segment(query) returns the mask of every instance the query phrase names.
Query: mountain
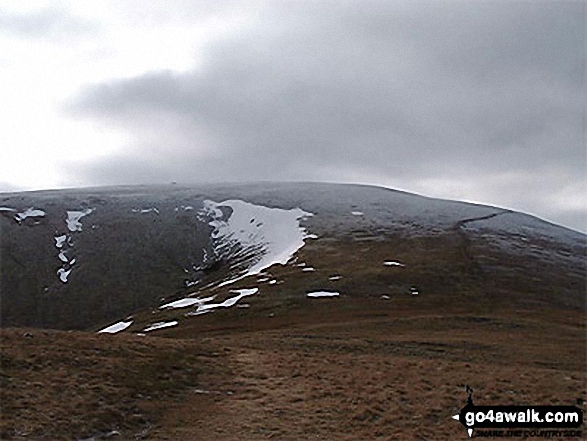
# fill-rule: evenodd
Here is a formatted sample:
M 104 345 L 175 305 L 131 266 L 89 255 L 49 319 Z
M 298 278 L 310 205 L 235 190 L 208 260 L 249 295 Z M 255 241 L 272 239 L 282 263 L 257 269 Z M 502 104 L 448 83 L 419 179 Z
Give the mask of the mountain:
M 0 195 L 2 326 L 26 326 L 62 329 L 86 329 L 159 304 L 169 298 L 184 297 L 204 286 L 229 280 L 250 267 L 264 268 L 261 255 L 285 253 L 277 262 L 284 264 L 302 245 L 305 254 L 356 255 L 357 250 L 369 250 L 357 264 L 375 276 L 360 281 L 361 289 L 356 290 L 345 273 L 336 285 L 347 296 L 408 292 L 412 284 L 421 287 L 428 297 L 457 296 L 475 297 L 478 302 L 493 301 L 526 304 L 534 302 L 579 308 L 584 305 L 585 279 L 584 275 L 585 235 L 528 216 L 499 208 L 433 199 L 388 189 L 354 185 L 273 183 L 191 187 L 132 187 L 47 191 Z M 319 269 L 327 286 L 329 272 L 340 273 L 339 258 L 330 265 L 318 256 L 324 266 Z M 406 266 L 400 275 L 383 266 L 386 259 L 401 260 Z M 230 231 L 229 223 L 242 222 L 237 231 Z M 299 226 L 313 238 L 304 239 Z M 240 233 L 242 237 L 212 237 Z
M 342 439 L 454 439 L 463 430 L 450 417 L 462 407 L 464 384 L 471 384 L 485 404 L 563 403 L 585 396 L 585 235 L 528 215 L 500 208 L 431 198 L 374 186 L 315 183 L 253 183 L 227 185 L 111 187 L 0 194 L 0 302 L 3 339 L 0 380 L 5 419 L 0 425 L 1 439 L 108 439 L 112 438 L 183 439 L 307 439 L 311 437 Z

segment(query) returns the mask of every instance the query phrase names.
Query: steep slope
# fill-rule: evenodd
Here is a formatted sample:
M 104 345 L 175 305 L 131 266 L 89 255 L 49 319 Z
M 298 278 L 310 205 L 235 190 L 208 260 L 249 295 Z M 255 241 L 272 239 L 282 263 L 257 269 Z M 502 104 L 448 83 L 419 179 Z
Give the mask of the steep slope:
M 0 196 L 0 280 L 3 326 L 29 326 L 68 329 L 86 329 L 162 303 L 165 299 L 186 297 L 205 286 L 227 285 L 235 280 L 255 274 L 275 263 L 285 264 L 306 241 L 304 251 L 322 260 L 320 253 L 354 253 L 358 244 L 376 247 L 382 259 L 396 256 L 398 248 L 414 255 L 408 271 L 420 271 L 410 280 L 386 280 L 380 290 L 392 285 L 399 291 L 425 277 L 426 283 L 443 282 L 442 291 L 475 291 L 481 297 L 514 296 L 517 301 L 537 301 L 578 308 L 584 306 L 584 271 L 585 235 L 524 215 L 493 207 L 433 199 L 386 189 L 359 185 L 266 183 L 240 185 L 103 188 L 6 194 Z M 379 266 L 366 255 L 357 265 Z M 361 281 L 366 287 L 375 281 Z M 361 289 L 352 295 L 364 295 Z
M 283 183 L 215 186 L 188 188 L 175 186 L 83 189 L 0 195 L 0 240 L 2 326 L 30 326 L 69 329 L 83 329 L 156 305 L 164 298 L 190 294 L 198 286 L 217 283 L 258 271 L 274 262 L 284 263 L 303 243 L 303 232 L 296 227 L 298 220 L 312 234 L 319 238 L 315 245 L 331 240 L 384 243 L 401 241 L 406 246 L 412 242 L 434 253 L 447 246 L 460 254 L 458 263 L 469 266 L 467 276 L 476 277 L 488 272 L 491 281 L 508 280 L 523 291 L 551 292 L 554 301 L 577 307 L 583 305 L 585 236 L 528 216 L 492 207 L 438 200 L 380 188 L 352 185 Z M 509 286 L 496 283 L 493 289 L 506 292 Z M 281 234 L 288 243 L 277 243 Z

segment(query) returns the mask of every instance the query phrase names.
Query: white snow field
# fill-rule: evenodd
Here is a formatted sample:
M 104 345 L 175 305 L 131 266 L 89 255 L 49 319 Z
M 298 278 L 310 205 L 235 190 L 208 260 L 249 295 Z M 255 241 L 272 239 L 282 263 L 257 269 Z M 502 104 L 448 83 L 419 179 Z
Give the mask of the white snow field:
M 313 298 L 332 297 L 337 297 L 341 294 L 339 292 L 323 291 L 313 291 L 315 292 L 311 292 L 307 293 L 307 297 Z
M 91 214 L 94 210 L 94 209 L 89 208 L 83 211 L 67 211 L 67 216 L 66 223 L 69 231 L 73 232 L 78 231 L 82 231 L 82 227 L 81 220 L 84 216 Z
M 211 297 L 201 298 L 194 298 L 188 297 L 171 302 L 163 305 L 158 308 L 160 309 L 173 309 L 189 307 L 190 306 L 203 304 L 212 300 L 216 297 L 211 295 Z
M 147 332 L 165 328 L 176 326 L 178 323 L 178 321 L 171 321 L 167 322 L 158 322 L 151 325 L 144 329 L 143 332 Z
M 213 304 L 200 304 L 195 312 L 200 312 L 214 309 L 219 308 L 225 308 L 233 306 L 238 303 L 238 301 L 244 297 L 256 294 L 258 292 L 258 288 L 243 288 L 245 289 L 232 290 L 229 292 L 238 294 L 236 296 L 227 299 L 221 303 Z
M 25 219 L 29 217 L 43 217 L 47 214 L 42 210 L 31 207 L 20 213 L 14 216 L 18 223 L 22 222 Z
M 100 333 L 108 333 L 112 334 L 120 332 L 128 328 L 133 322 L 133 320 L 128 320 L 130 321 L 121 321 L 107 327 L 97 332 Z
M 56 245 L 54 245 L 58 248 L 62 248 L 67 238 L 68 237 L 64 234 L 65 235 L 55 236 Z
M 63 268 L 59 268 L 57 271 L 57 273 L 60 279 L 63 283 L 67 283 L 68 281 L 69 274 L 70 274 L 72 270 L 71 269 L 67 270 L 66 270 Z
M 291 258 L 304 244 L 304 240 L 309 236 L 306 230 L 300 226 L 300 221 L 314 215 L 299 208 L 287 210 L 256 205 L 240 200 L 227 200 L 219 203 L 205 199 L 204 208 L 198 213 L 202 219 L 209 219 L 209 225 L 213 227 L 212 240 L 214 251 L 221 256 L 226 254 L 236 246 L 240 246 L 243 252 L 253 256 L 250 266 L 236 277 L 223 282 L 218 286 L 224 286 L 251 275 L 255 275 L 275 264 L 285 265 Z M 227 220 L 223 219 L 223 213 L 220 207 L 228 207 L 233 210 Z

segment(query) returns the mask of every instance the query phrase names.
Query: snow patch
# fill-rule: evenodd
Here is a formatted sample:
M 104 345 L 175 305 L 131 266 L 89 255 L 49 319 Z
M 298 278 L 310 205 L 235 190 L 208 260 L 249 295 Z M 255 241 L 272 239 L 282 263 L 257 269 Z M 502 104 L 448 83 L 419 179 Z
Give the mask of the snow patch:
M 230 257 L 246 257 L 248 269 L 240 269 L 238 276 L 219 285 L 224 286 L 251 275 L 255 275 L 275 264 L 285 265 L 291 258 L 304 244 L 304 239 L 308 237 L 306 230 L 299 225 L 301 220 L 314 215 L 298 208 L 287 210 L 256 205 L 239 200 L 229 200 L 218 203 L 206 199 L 203 209 L 199 211 L 199 216 L 202 220 L 206 219 L 214 229 L 212 235 L 213 249 L 217 257 L 223 258 Z M 228 207 L 233 210 L 228 219 L 224 221 L 221 207 Z
M 83 217 L 88 215 L 92 213 L 94 209 L 89 208 L 83 211 L 67 211 L 67 216 L 66 223 L 69 231 L 73 232 L 78 231 L 82 231 L 82 225 L 80 221 Z
M 147 332 L 160 329 L 176 326 L 178 323 L 178 321 L 172 321 L 168 322 L 158 322 L 151 325 L 144 329 L 143 332 Z
M 133 323 L 133 320 L 128 321 L 122 321 L 109 326 L 97 332 L 100 333 L 108 333 L 112 334 L 120 332 L 128 328 Z
M 312 272 L 316 271 L 315 268 L 311 267 L 306 267 L 301 270 L 304 272 Z
M 156 207 L 150 207 L 152 208 L 148 208 L 142 209 L 140 208 L 132 209 L 132 212 L 137 213 L 141 213 L 141 214 L 145 213 L 154 212 L 157 214 L 161 213 L 160 212 Z
M 68 277 L 71 272 L 71 269 L 67 270 L 66 270 L 63 268 L 59 268 L 57 271 L 57 273 L 60 279 L 63 283 L 67 283 L 68 281 Z
M 0 206 L 0 212 L 15 212 L 16 210 L 16 209 L 8 207 Z
M 335 276 L 331 276 L 330 275 L 329 280 L 334 281 L 340 280 L 343 277 L 339 275 L 333 275 Z
M 352 211 L 351 214 L 355 216 L 364 216 L 364 213 L 359 211 Z
M 170 309 L 189 307 L 189 306 L 198 305 L 208 302 L 214 299 L 216 297 L 214 296 L 203 298 L 204 299 L 198 298 L 185 298 L 172 302 L 163 305 L 158 308 L 161 309 L 165 309 L 172 308 Z
M 207 310 L 198 310 L 191 312 L 186 315 L 190 316 L 196 316 L 206 314 L 211 312 L 214 310 L 209 309 L 205 309 Z
M 67 238 L 67 236 L 66 235 L 63 235 L 59 236 L 55 236 L 56 246 L 58 248 L 62 248 Z
M 315 292 L 311 292 L 307 293 L 307 297 L 313 298 L 328 297 L 336 297 L 340 295 L 340 293 L 338 292 L 324 291 L 313 291 Z
M 256 294 L 258 292 L 258 288 L 246 288 L 244 289 L 232 290 L 229 292 L 238 294 L 237 296 L 226 299 L 224 302 L 215 304 L 203 304 L 199 305 L 196 312 L 214 309 L 219 308 L 225 308 L 233 306 L 241 299 L 244 297 Z
M 25 219 L 29 217 L 43 217 L 47 214 L 42 210 L 36 209 L 32 207 L 30 207 L 24 211 L 15 215 L 15 219 L 20 223 L 21 222 Z
M 401 267 L 405 267 L 405 265 L 400 262 L 396 261 L 385 261 L 384 264 L 386 266 L 392 266 Z

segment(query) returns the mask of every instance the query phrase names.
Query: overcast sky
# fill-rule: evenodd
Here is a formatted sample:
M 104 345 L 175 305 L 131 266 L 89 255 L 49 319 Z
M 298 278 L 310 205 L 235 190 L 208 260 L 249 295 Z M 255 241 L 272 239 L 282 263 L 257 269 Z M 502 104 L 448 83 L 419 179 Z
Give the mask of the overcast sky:
M 400 1 L 290 0 L 257 1 L 183 0 L 41 1 L 3 0 L 0 4 L 0 191 L 112 184 L 229 181 L 292 180 L 372 183 L 437 197 L 473 201 L 516 209 L 583 231 L 587 230 L 586 73 L 586 1 Z

